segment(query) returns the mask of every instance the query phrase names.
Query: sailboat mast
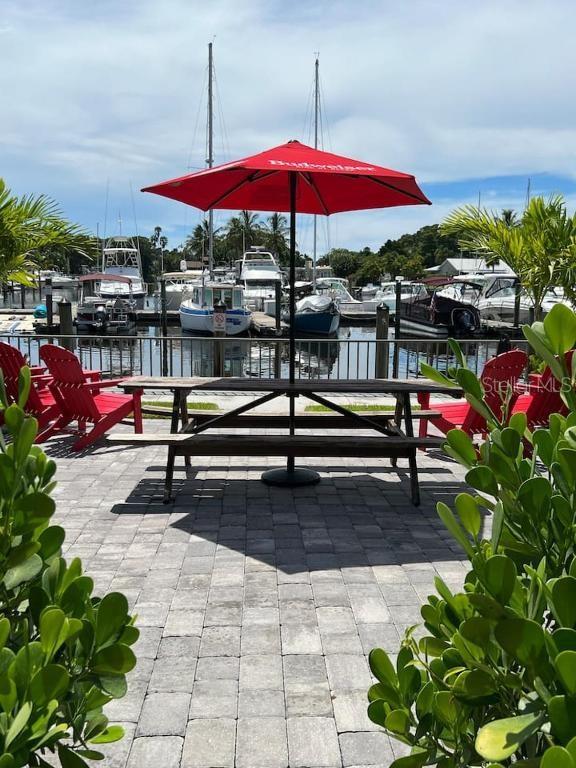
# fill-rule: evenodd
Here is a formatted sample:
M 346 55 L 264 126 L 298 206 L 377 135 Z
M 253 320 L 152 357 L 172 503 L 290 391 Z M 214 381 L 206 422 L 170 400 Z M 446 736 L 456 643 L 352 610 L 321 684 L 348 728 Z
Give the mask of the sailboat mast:
M 208 47 L 208 147 L 208 155 L 207 162 L 208 168 L 212 168 L 214 160 L 213 155 L 213 54 L 212 50 L 213 44 L 209 42 Z M 208 266 L 210 278 L 213 276 L 213 256 L 214 244 L 213 221 L 213 210 L 208 210 Z
M 319 59 L 317 54 L 315 61 L 315 76 L 314 99 L 314 148 L 318 149 L 318 133 L 319 111 Z M 316 286 L 316 272 L 317 250 L 317 216 L 314 214 L 313 221 L 313 273 L 312 278 L 314 289 Z

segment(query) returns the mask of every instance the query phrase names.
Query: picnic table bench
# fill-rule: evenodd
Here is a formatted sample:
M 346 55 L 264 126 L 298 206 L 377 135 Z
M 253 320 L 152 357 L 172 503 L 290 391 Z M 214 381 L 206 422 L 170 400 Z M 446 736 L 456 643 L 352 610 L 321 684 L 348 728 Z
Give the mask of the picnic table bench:
M 344 457 L 389 458 L 395 466 L 397 459 L 407 459 L 409 464 L 412 502 L 417 506 L 420 502 L 416 454 L 418 449 L 439 448 L 444 438 L 414 436 L 412 418 L 433 418 L 435 411 L 412 411 L 409 395 L 423 392 L 459 396 L 461 392 L 424 379 L 406 380 L 393 379 L 297 381 L 293 383 L 282 379 L 258 380 L 239 378 L 135 377 L 123 380 L 121 386 L 128 392 L 134 389 L 167 390 L 173 393 L 170 434 L 112 435 L 108 438 L 111 442 L 135 446 L 146 445 L 167 446 L 168 452 L 163 501 L 168 502 L 171 497 L 175 458 L 183 455 L 189 467 L 191 456 L 285 456 L 292 461 L 297 457 Z M 199 391 L 257 393 L 261 396 L 228 412 L 188 411 L 186 399 L 190 393 Z M 338 403 L 326 400 L 320 393 L 393 395 L 396 399 L 395 411 L 374 413 L 353 411 Z M 281 395 L 289 395 L 291 413 L 247 413 L 258 406 Z M 290 434 L 203 434 L 212 428 L 290 429 Z M 332 412 L 295 414 L 293 402 L 300 395 L 329 407 Z M 377 435 L 339 434 L 294 434 L 294 429 L 373 430 Z

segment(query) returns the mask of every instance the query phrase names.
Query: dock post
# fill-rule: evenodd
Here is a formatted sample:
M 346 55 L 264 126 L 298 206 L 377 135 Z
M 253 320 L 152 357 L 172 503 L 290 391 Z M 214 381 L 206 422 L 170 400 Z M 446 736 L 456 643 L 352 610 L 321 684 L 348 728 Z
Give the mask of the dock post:
M 515 328 L 518 328 L 520 324 L 520 315 L 521 293 L 522 287 L 519 279 L 515 285 L 514 311 L 514 318 L 513 322 Z
M 277 339 L 275 344 L 274 357 L 274 377 L 278 379 L 281 378 L 281 362 L 282 342 L 279 340 L 282 332 L 281 325 L 281 285 L 279 279 L 275 284 L 275 330 Z
M 395 285 L 395 309 L 394 328 L 395 334 L 393 360 L 393 378 L 397 378 L 399 370 L 399 355 L 400 325 L 401 300 L 402 288 L 402 281 L 397 279 Z
M 167 311 L 166 288 L 165 278 L 161 278 L 160 282 L 161 312 L 161 332 L 162 338 L 161 343 L 162 365 L 162 377 L 168 377 L 168 343 L 166 338 L 168 334 Z
M 226 305 L 222 302 L 214 303 L 213 312 L 213 353 L 214 365 L 213 376 L 219 378 L 224 377 L 224 339 L 226 335 Z
M 25 286 L 22 283 L 20 286 L 20 290 L 21 308 L 25 308 L 26 292 Z
M 69 338 L 73 336 L 72 307 L 71 301 L 66 300 L 58 302 L 58 308 L 60 324 L 60 339 L 59 339 L 61 346 L 71 351 L 73 351 L 75 347 L 75 342 L 73 338 Z
M 375 367 L 375 374 L 376 378 L 388 378 L 389 370 L 389 344 L 383 342 L 388 340 L 389 322 L 389 307 L 385 304 L 380 304 L 376 310 L 376 344 Z
M 53 323 L 53 306 L 52 283 L 52 278 L 46 278 L 45 283 L 45 300 L 47 311 L 47 325 L 52 327 Z

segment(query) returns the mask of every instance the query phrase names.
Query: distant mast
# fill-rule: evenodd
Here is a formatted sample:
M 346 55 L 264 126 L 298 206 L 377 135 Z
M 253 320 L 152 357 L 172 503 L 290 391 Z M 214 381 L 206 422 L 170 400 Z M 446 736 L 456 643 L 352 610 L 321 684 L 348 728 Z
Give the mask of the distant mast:
M 315 61 L 314 111 L 314 148 L 318 149 L 318 133 L 319 111 L 319 59 L 317 54 Z M 313 221 L 313 271 L 312 278 L 313 286 L 315 289 L 317 274 L 316 268 L 317 254 L 317 216 L 314 214 Z
M 214 160 L 213 155 L 213 54 L 212 50 L 213 44 L 209 42 L 208 47 L 208 156 L 206 161 L 208 168 L 212 168 Z M 213 257 L 214 245 L 213 222 L 213 210 L 208 210 L 208 269 L 211 280 L 213 276 Z

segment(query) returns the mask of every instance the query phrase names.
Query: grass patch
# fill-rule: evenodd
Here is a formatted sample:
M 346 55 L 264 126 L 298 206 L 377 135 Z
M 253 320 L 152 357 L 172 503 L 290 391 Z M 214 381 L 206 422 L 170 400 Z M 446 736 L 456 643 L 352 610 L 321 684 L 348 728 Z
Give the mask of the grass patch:
M 395 405 L 383 404 L 353 404 L 351 405 L 344 405 L 342 406 L 354 412 L 388 411 L 395 411 Z M 305 411 L 308 412 L 330 412 L 333 410 L 325 406 L 317 404 L 306 406 Z
M 142 400 L 142 406 L 167 408 L 167 414 L 144 414 L 144 418 L 151 419 L 166 419 L 171 418 L 171 412 L 172 404 L 170 401 L 152 400 Z M 216 403 L 207 401 L 192 401 L 187 403 L 188 409 L 193 410 L 217 411 L 221 410 Z

